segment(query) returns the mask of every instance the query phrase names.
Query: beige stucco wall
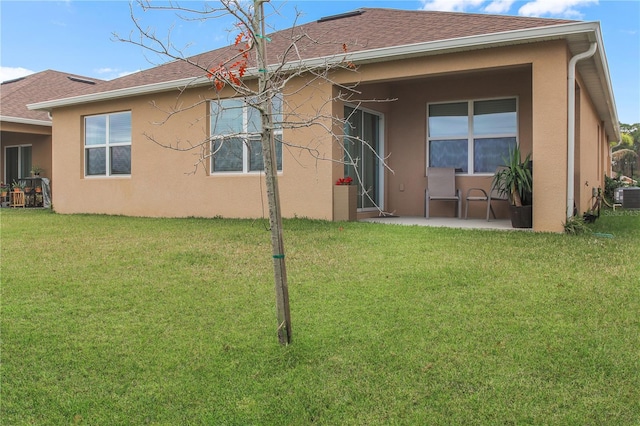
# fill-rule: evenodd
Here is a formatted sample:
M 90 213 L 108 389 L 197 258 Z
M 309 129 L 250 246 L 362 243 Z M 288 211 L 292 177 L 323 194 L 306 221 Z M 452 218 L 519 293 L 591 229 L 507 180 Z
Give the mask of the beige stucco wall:
M 54 167 L 56 171 L 56 190 L 53 196 L 53 205 L 59 213 L 98 213 L 143 216 L 259 217 L 267 215 L 267 202 L 264 192 L 264 176 L 258 173 L 244 174 L 208 174 L 209 161 L 199 162 L 203 147 L 196 146 L 206 140 L 209 130 L 207 115 L 207 104 L 201 102 L 201 94 L 193 90 L 181 95 L 178 102 L 185 106 L 200 104 L 174 116 L 161 125 L 153 124 L 166 119 L 166 114 L 150 104 L 151 99 L 163 109 L 176 104 L 177 93 L 165 93 L 146 98 L 139 97 L 55 110 L 54 119 Z M 132 112 L 131 177 L 84 177 L 83 116 L 115 112 L 128 110 Z M 285 216 L 303 216 L 331 219 L 332 214 L 331 205 L 330 162 L 320 161 L 295 148 L 285 148 L 283 155 L 283 171 L 279 177 L 282 211 Z M 330 153 L 323 152 L 328 137 L 319 137 L 318 128 L 303 128 L 288 132 L 288 139 L 302 146 L 311 145 L 320 156 L 329 157 Z M 195 144 L 194 150 L 180 151 L 163 147 L 157 143 L 182 149 Z M 311 114 L 311 107 L 304 105 L 298 109 L 298 114 Z M 322 88 L 314 88 L 317 97 L 322 92 Z
M 578 74 L 576 105 L 576 149 L 575 190 L 575 198 L 578 214 L 582 214 L 591 208 L 593 204 L 592 195 L 599 189 L 604 190 L 604 175 L 608 172 L 607 163 L 609 142 L 602 122 L 599 118 L 594 105 L 587 91 L 582 89 L 584 85 Z
M 534 163 L 534 230 L 561 232 L 566 210 L 567 68 L 568 55 L 565 43 L 558 41 L 403 60 L 362 66 L 357 73 L 337 72 L 331 76 L 339 83 L 359 82 L 357 99 L 398 99 L 392 102 L 374 102 L 362 104 L 366 108 L 383 113 L 385 153 L 392 172 L 385 171 L 385 210 L 404 215 L 422 215 L 426 184 L 426 104 L 433 102 L 516 96 L 519 110 L 519 139 L 524 153 L 531 152 Z M 266 215 L 266 199 L 264 195 L 264 178 L 257 174 L 208 175 L 205 166 L 192 173 L 200 151 L 179 152 L 160 147 L 142 134 L 147 133 L 167 144 L 201 141 L 208 136 L 207 107 L 204 103 L 172 118 L 161 127 L 150 123 L 163 119 L 163 114 L 148 104 L 152 100 L 164 109 L 175 104 L 177 92 L 127 99 L 54 110 L 54 151 L 53 166 L 57 174 L 53 203 L 60 213 L 86 212 L 148 216 L 189 216 L 258 217 Z M 329 116 L 342 116 L 343 102 L 327 102 L 338 93 L 336 87 L 314 83 L 308 86 L 298 79 L 287 87 L 289 112 L 304 120 L 318 115 L 317 108 L 322 105 L 320 124 L 286 130 L 285 140 L 303 149 L 292 146 L 284 149 L 283 170 L 279 180 L 283 215 L 332 219 L 332 186 L 343 173 L 343 165 L 328 160 L 341 158 L 341 150 L 327 130 L 332 124 Z M 82 115 L 132 110 L 132 177 L 114 178 L 83 177 Z M 472 186 L 490 187 L 490 177 L 458 176 L 457 183 L 463 191 Z M 180 99 L 181 105 L 190 105 L 212 95 L 209 89 L 187 91 Z M 453 207 L 434 207 L 433 214 L 451 214 Z M 471 216 L 483 216 L 482 206 L 469 211 Z M 581 123 L 586 126 L 593 124 L 584 118 Z M 338 125 L 334 130 L 338 135 L 341 131 Z M 498 215 L 506 216 L 504 207 Z

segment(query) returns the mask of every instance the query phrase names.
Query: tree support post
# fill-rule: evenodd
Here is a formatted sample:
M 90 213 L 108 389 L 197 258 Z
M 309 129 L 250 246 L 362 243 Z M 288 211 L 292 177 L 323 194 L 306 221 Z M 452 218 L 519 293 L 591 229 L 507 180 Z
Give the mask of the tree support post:
M 275 284 L 277 319 L 278 326 L 277 331 L 280 344 L 285 345 L 291 343 L 292 334 L 284 247 L 277 175 L 277 165 L 275 151 L 275 143 L 273 131 L 272 100 L 274 95 L 270 84 L 266 51 L 267 40 L 265 34 L 263 3 L 269 0 L 254 0 L 254 8 L 255 14 L 252 22 L 257 50 L 257 64 L 259 72 L 259 109 L 261 114 L 262 130 L 261 139 L 269 212 Z

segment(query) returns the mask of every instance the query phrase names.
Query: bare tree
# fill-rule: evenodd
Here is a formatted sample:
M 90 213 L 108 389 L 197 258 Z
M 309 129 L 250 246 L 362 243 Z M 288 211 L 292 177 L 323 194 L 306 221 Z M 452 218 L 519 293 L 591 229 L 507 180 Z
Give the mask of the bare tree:
M 174 116 L 204 103 L 217 102 L 218 115 L 225 110 L 222 92 L 231 89 L 231 97 L 243 98 L 260 116 L 260 127 L 259 131 L 267 193 L 274 273 L 279 343 L 290 344 L 292 336 L 285 257 L 277 173 L 275 130 L 319 126 L 324 134 L 329 134 L 335 142 L 340 144 L 346 158 L 337 159 L 320 153 L 312 140 L 303 145 L 282 139 L 277 142 L 290 149 L 299 149 L 318 159 L 337 162 L 348 165 L 356 173 L 355 180 L 364 188 L 357 166 L 360 158 L 350 157 L 348 150 L 344 150 L 344 139 L 367 146 L 388 170 L 386 161 L 364 140 L 335 133 L 336 124 L 341 128 L 349 124 L 349 117 L 328 116 L 324 107 L 335 101 L 348 101 L 356 105 L 366 102 L 385 102 L 391 100 L 362 100 L 356 84 L 350 85 L 339 84 L 331 79 L 332 73 L 338 70 L 357 71 L 357 67 L 348 59 L 349 48 L 346 43 L 338 43 L 336 54 L 316 61 L 306 61 L 300 50 L 301 45 L 335 43 L 314 39 L 304 32 L 290 31 L 284 50 L 268 56 L 268 47 L 271 40 L 267 34 L 264 6 L 270 0 L 222 0 L 213 7 L 204 3 L 201 9 L 191 9 L 170 2 L 167 6 L 157 6 L 146 0 L 136 0 L 142 10 L 170 10 L 186 21 L 217 19 L 230 15 L 236 22 L 235 30 L 237 34 L 232 47 L 220 50 L 225 56 L 214 65 L 198 56 L 186 57 L 171 41 L 170 36 L 163 40 L 156 36 L 155 31 L 143 27 L 136 18 L 132 6 L 131 15 L 139 37 L 122 38 L 115 34 L 116 39 L 142 47 L 148 51 L 166 58 L 190 64 L 199 72 L 199 76 L 183 87 L 182 92 L 201 84 L 204 77 L 215 90 L 212 98 L 202 97 L 197 104 L 182 105 L 179 95 L 176 104 L 169 108 L 153 105 L 164 112 L 165 119 L 154 124 L 161 125 Z M 297 105 L 287 104 L 286 116 L 272 109 L 275 102 L 285 101 L 302 88 L 289 90 L 289 83 L 298 78 L 305 78 L 304 88 L 320 83 L 327 83 L 337 87 L 337 94 L 325 100 L 311 114 L 299 112 Z M 200 153 L 193 170 L 220 154 L 229 138 L 217 139 L 208 134 L 200 141 L 167 141 L 146 133 L 148 139 L 164 147 L 183 151 L 196 150 Z M 364 196 L 370 196 L 365 189 Z M 225 92 L 226 99 L 230 92 Z

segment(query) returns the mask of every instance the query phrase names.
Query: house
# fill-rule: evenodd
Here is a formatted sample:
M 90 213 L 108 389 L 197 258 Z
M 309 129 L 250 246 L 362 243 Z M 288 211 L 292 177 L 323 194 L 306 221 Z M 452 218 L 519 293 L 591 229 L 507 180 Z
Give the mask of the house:
M 346 174 L 340 161 L 346 153 L 333 135 L 343 131 L 330 117 L 349 118 L 349 132 L 366 139 L 377 155 L 357 145 L 347 148 L 360 160 L 359 169 L 366 190 L 358 193 L 358 218 L 379 214 L 379 209 L 403 216 L 423 216 L 428 165 L 457 167 L 456 185 L 464 194 L 469 187 L 489 188 L 496 164 L 517 143 L 524 154 L 530 153 L 533 164 L 533 230 L 561 232 L 568 213 L 587 210 L 593 191 L 604 187 L 604 175 L 610 171 L 609 141 L 619 140 L 618 120 L 599 23 L 524 17 L 364 8 L 268 35 L 269 62 L 291 70 L 320 68 L 332 61 L 346 61 L 358 70 L 338 69 L 331 73 L 331 83 L 315 79 L 313 73 L 305 72 L 291 79 L 282 92 L 285 118 L 315 117 L 317 125 L 283 129 L 275 136 L 284 142 L 278 154 L 281 209 L 283 215 L 333 220 L 335 182 Z M 238 99 L 228 86 L 218 93 L 206 72 L 228 58 L 233 47 L 195 55 L 189 62 L 175 61 L 98 85 L 89 86 L 71 96 L 34 103 L 28 108 L 53 114 L 53 169 L 56 182 L 53 203 L 59 213 L 96 213 L 162 217 L 213 216 L 248 218 L 267 216 L 259 146 L 250 130 L 253 121 L 242 99 Z M 222 139 L 221 121 L 247 132 L 241 137 Z M 431 215 L 453 216 L 453 207 L 444 202 L 432 204 Z M 341 100 L 337 94 L 355 83 L 359 94 L 350 101 Z M 296 48 L 283 55 L 293 35 L 301 35 Z M 253 67 L 244 78 L 250 84 L 260 71 Z M 473 206 L 470 215 L 482 216 L 482 206 Z M 507 218 L 506 207 L 495 213 Z M 185 149 L 193 144 L 203 151 Z
M 0 174 L 3 182 L 10 184 L 15 180 L 30 176 L 31 167 L 39 166 L 42 170 L 41 175 L 50 177 L 52 170 L 52 120 L 49 112 L 41 110 L 31 110 L 27 108 L 27 104 L 55 98 L 65 97 L 89 85 L 94 85 L 102 81 L 52 70 L 48 70 L 23 77 L 2 82 L 0 86 Z

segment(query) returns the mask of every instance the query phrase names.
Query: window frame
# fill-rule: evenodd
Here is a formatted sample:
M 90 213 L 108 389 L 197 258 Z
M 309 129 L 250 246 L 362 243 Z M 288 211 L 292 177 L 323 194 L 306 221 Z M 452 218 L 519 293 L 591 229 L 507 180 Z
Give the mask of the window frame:
M 500 96 L 502 97 L 482 98 L 454 100 L 439 102 L 428 102 L 426 108 L 426 116 L 425 175 L 430 163 L 430 143 L 433 141 L 457 141 L 466 139 L 467 145 L 467 172 L 456 172 L 456 176 L 490 176 L 494 174 L 494 171 L 480 172 L 474 172 L 475 166 L 475 141 L 481 139 L 496 139 L 515 138 L 516 147 L 520 145 L 519 130 L 519 120 L 520 116 L 519 109 L 519 96 Z M 515 128 L 514 132 L 500 133 L 486 133 L 474 134 L 474 106 L 476 102 L 495 101 L 500 100 L 511 100 L 515 101 Z M 467 103 L 467 131 L 466 135 L 462 133 L 447 135 L 449 136 L 430 136 L 430 126 L 429 122 L 430 114 L 430 107 L 434 105 L 442 105 L 455 104 L 458 103 Z
M 127 178 L 131 177 L 132 159 L 132 113 L 130 109 L 123 111 L 117 111 L 106 113 L 94 114 L 83 116 L 83 163 L 84 177 L 92 179 L 97 178 Z M 127 142 L 110 142 L 111 121 L 111 117 L 116 115 L 129 114 L 129 137 Z M 92 144 L 87 144 L 87 120 L 95 117 L 105 117 L 105 126 L 104 143 Z M 111 148 L 115 147 L 129 147 L 129 173 L 114 173 L 111 158 Z M 88 164 L 89 158 L 88 151 L 92 149 L 105 149 L 105 173 L 101 174 L 89 174 Z
M 257 110 L 250 114 L 252 106 L 246 97 L 240 98 L 228 98 L 209 101 L 209 116 L 210 152 L 213 154 L 216 150 L 215 146 L 219 141 L 223 140 L 231 141 L 235 139 L 241 140 L 242 148 L 242 170 L 227 170 L 215 171 L 215 156 L 211 155 L 209 163 L 209 176 L 232 175 L 247 175 L 264 173 L 264 168 L 257 170 L 251 170 L 252 158 L 250 148 L 250 144 L 261 141 L 261 132 L 256 129 L 256 131 L 250 131 L 249 126 L 255 122 L 255 117 L 261 118 Z M 242 120 L 241 131 L 238 133 L 223 133 L 215 135 L 214 117 L 218 116 L 219 112 L 214 113 L 214 108 L 225 109 L 224 103 L 242 101 Z M 281 118 L 274 120 L 274 125 L 273 133 L 276 144 L 276 155 L 278 155 L 278 141 L 280 145 L 277 173 L 282 173 L 284 168 L 283 161 L 283 142 L 282 116 L 283 102 L 281 94 L 276 96 L 280 99 L 280 111 L 273 111 L 273 116 Z M 233 105 L 230 109 L 234 109 Z

